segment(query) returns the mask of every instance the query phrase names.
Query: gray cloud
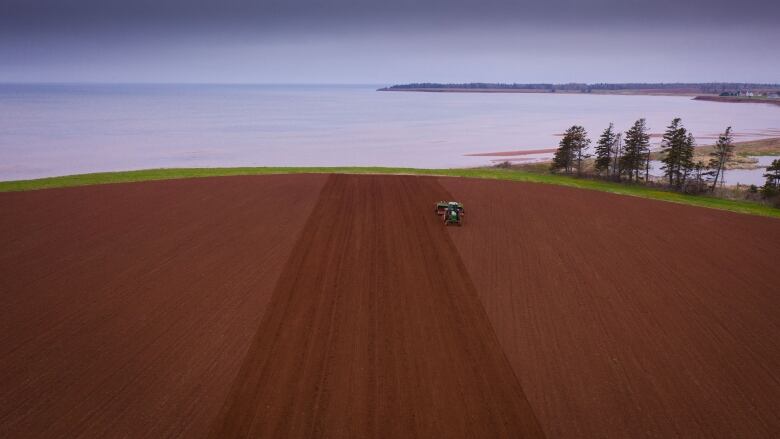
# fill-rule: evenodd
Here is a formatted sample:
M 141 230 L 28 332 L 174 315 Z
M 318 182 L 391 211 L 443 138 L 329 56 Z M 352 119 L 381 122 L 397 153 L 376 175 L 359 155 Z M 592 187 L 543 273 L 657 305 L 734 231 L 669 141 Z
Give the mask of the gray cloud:
M 140 0 L 119 2 L 106 0 L 0 0 L 0 81 L 89 82 L 283 82 L 384 83 L 419 81 L 593 82 L 604 81 L 737 81 L 780 82 L 780 25 L 780 2 L 763 0 L 699 0 L 683 1 L 592 0 L 587 2 L 572 0 L 521 1 L 503 0 L 295 0 Z
M 699 23 L 720 23 L 736 25 L 777 23 L 780 12 L 780 2 L 772 0 L 746 0 L 738 2 L 731 0 L 588 0 L 538 0 L 528 1 L 506 0 L 258 0 L 102 0 L 4 0 L 0 5 L 0 15 L 5 26 L 20 28 L 42 26 L 68 27 L 77 26 L 133 25 L 153 23 L 176 25 L 209 24 L 255 26 L 273 26 L 315 21 L 337 25 L 351 25 L 411 21 L 422 24 L 426 22 L 491 23 L 498 21 L 519 23 L 596 24 Z

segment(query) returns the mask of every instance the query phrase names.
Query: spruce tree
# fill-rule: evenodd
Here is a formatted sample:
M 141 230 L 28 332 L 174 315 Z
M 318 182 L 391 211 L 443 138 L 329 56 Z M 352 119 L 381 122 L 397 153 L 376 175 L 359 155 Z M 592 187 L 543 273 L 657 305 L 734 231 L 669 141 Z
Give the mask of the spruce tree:
M 639 171 L 644 168 L 646 158 L 649 151 L 649 135 L 647 132 L 646 122 L 644 118 L 640 118 L 625 134 L 625 139 L 623 155 L 621 158 L 621 168 L 628 176 L 630 182 L 639 180 Z
M 774 195 L 780 188 L 780 159 L 775 159 L 766 169 L 767 173 L 763 174 L 766 179 L 765 185 L 762 189 L 763 193 L 768 196 Z
M 589 157 L 585 152 L 590 142 L 588 135 L 584 128 L 578 125 L 574 125 L 564 133 L 553 158 L 552 166 L 549 168 L 553 171 L 557 171 L 562 170 L 569 175 L 576 164 L 578 175 L 582 173 L 582 161 Z
M 586 130 L 581 126 L 573 126 L 569 130 L 573 140 L 572 147 L 576 164 L 578 176 L 582 174 L 582 164 L 584 160 L 590 157 L 586 152 L 591 141 L 587 136 Z
M 681 174 L 683 170 L 682 163 L 682 157 L 687 139 L 686 130 L 681 124 L 681 118 L 675 118 L 667 128 L 663 136 L 661 144 L 661 151 L 663 155 L 661 161 L 663 164 L 661 169 L 664 170 L 664 175 L 668 180 L 670 186 L 678 186 L 681 180 Z
M 727 162 L 732 159 L 734 146 L 732 142 L 733 138 L 731 134 L 731 127 L 728 127 L 724 133 L 720 135 L 718 140 L 714 146 L 714 150 L 711 154 L 710 164 L 714 177 L 713 183 L 711 189 L 713 192 L 716 187 L 719 180 L 723 181 L 723 176 Z
M 559 143 L 559 147 L 556 149 L 551 166 L 551 171 L 558 171 L 562 170 L 567 173 L 570 173 L 573 161 L 573 150 L 572 146 L 573 142 L 568 130 Z
M 584 153 L 591 141 L 587 138 L 587 133 L 583 127 L 575 125 L 566 130 L 555 153 L 551 167 L 552 171 L 564 170 L 567 173 L 571 173 L 576 164 L 578 174 L 581 174 L 582 162 L 588 155 Z
M 680 152 L 679 162 L 680 170 L 678 173 L 676 185 L 678 189 L 683 187 L 685 185 L 687 178 L 694 166 L 694 161 L 693 161 L 695 145 L 695 140 L 692 133 L 688 132 Z
M 612 155 L 616 141 L 617 135 L 614 130 L 614 124 L 610 123 L 608 128 L 604 130 L 596 144 L 595 151 L 595 161 L 594 165 L 595 171 L 599 174 L 605 171 L 608 171 L 611 163 Z
M 616 136 L 614 150 L 614 155 L 612 159 L 612 171 L 611 176 L 619 181 L 621 179 L 622 173 L 621 165 L 623 150 L 623 143 L 622 141 L 623 133 L 618 132 Z

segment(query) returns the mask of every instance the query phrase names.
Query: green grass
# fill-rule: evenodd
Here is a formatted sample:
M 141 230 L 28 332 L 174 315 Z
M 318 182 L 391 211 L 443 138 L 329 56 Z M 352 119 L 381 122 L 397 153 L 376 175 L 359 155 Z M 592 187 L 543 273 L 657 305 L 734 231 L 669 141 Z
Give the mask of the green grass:
M 769 156 L 780 156 L 780 137 L 774 137 L 754 140 L 734 142 L 734 154 L 738 157 Z M 714 145 L 700 145 L 695 148 L 694 153 L 694 160 L 706 163 L 710 160 L 710 155 L 714 150 Z M 664 156 L 660 151 L 652 151 L 651 158 L 655 160 L 659 160 Z
M 373 167 L 266 167 L 250 168 L 188 168 L 156 169 L 132 171 L 85 174 L 29 180 L 0 182 L 0 192 L 32 190 L 100 184 L 218 176 L 311 173 L 390 174 L 428 175 L 506 180 L 559 185 L 684 204 L 750 214 L 780 218 L 780 209 L 745 201 L 734 201 L 705 196 L 695 196 L 649 188 L 639 185 L 631 185 L 550 174 L 491 168 L 469 169 L 429 169 Z

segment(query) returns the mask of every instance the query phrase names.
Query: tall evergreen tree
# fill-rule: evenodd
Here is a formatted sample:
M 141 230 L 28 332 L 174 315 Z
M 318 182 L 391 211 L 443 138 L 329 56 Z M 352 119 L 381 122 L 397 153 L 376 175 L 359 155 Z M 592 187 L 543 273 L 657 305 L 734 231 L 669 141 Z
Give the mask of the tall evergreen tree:
M 731 127 L 728 127 L 724 133 L 719 136 L 719 138 L 714 147 L 714 151 L 710 155 L 711 157 L 709 166 L 712 170 L 714 177 L 711 189 L 713 192 L 716 187 L 719 180 L 723 181 L 723 176 L 727 162 L 732 159 L 734 147 L 733 143 L 733 138 L 731 134 Z
M 608 128 L 604 130 L 597 142 L 595 148 L 595 161 L 594 166 L 595 170 L 598 174 L 602 174 L 603 172 L 608 171 L 611 163 L 613 151 L 615 147 L 617 136 L 614 130 L 614 124 L 610 123 Z
M 575 125 L 566 130 L 555 153 L 551 167 L 552 171 L 563 170 L 567 173 L 571 173 L 575 165 L 579 175 L 581 172 L 583 159 L 589 157 L 585 152 L 591 140 L 587 138 L 587 133 L 583 127 Z
M 582 174 L 582 169 L 583 161 L 591 156 L 586 152 L 590 145 L 591 141 L 587 136 L 586 130 L 581 126 L 574 126 L 570 129 L 574 140 L 573 143 L 573 147 L 578 176 Z
M 667 128 L 663 136 L 661 143 L 661 151 L 663 155 L 661 159 L 664 175 L 668 180 L 670 186 L 674 186 L 676 181 L 680 181 L 680 174 L 682 170 L 681 163 L 681 156 L 683 148 L 687 138 L 686 134 L 686 130 L 681 124 L 681 118 L 675 118 Z
M 676 187 L 679 189 L 683 188 L 689 175 L 693 169 L 695 164 L 693 159 L 695 146 L 695 140 L 692 133 L 688 132 L 687 136 L 680 152 L 679 163 L 680 170 L 677 176 Z
M 567 173 L 570 173 L 574 160 L 573 141 L 567 130 L 559 143 L 559 145 L 554 154 L 551 166 L 551 171 L 558 171 L 562 170 Z
M 661 148 L 663 155 L 661 160 L 663 164 L 664 175 L 668 179 L 669 185 L 680 189 L 684 184 L 687 177 L 691 170 L 693 157 L 693 150 L 695 146 L 694 139 L 691 133 L 682 126 L 680 118 L 674 118 L 662 137 Z
M 624 150 L 620 165 L 623 172 L 627 174 L 629 181 L 639 181 L 640 170 L 644 169 L 649 149 L 649 135 L 647 132 L 646 122 L 644 118 L 640 118 L 625 134 L 625 141 Z
M 622 173 L 620 164 L 622 159 L 623 150 L 622 133 L 618 132 L 616 136 L 614 150 L 614 154 L 612 160 L 612 177 L 620 180 Z
M 766 169 L 767 173 L 762 175 L 767 179 L 763 188 L 765 194 L 771 194 L 777 192 L 780 188 L 780 159 L 775 159 Z

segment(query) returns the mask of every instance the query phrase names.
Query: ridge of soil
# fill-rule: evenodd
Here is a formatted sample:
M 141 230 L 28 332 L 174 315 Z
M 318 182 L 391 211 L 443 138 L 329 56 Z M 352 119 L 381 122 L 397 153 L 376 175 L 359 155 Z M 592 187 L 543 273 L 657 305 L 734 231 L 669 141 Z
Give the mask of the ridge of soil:
M 461 260 L 439 218 L 433 214 L 432 200 L 452 198 L 433 178 L 331 175 L 278 284 L 269 307 L 211 437 L 309 437 L 320 436 L 363 437 L 543 437 L 542 431 L 500 346 Z

